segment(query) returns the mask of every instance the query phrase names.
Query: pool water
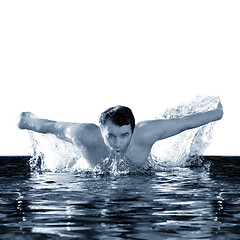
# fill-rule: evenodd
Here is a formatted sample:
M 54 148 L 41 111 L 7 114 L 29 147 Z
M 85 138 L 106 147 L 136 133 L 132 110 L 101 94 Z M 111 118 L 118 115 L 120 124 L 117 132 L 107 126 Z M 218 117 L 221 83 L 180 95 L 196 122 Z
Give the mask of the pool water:
M 200 167 L 166 167 L 151 174 L 105 175 L 97 175 L 90 172 L 48 172 L 38 173 L 30 172 L 28 161 L 30 157 L 0 157 L 0 239 L 137 239 L 240 239 L 240 157 L 204 157 L 204 164 Z

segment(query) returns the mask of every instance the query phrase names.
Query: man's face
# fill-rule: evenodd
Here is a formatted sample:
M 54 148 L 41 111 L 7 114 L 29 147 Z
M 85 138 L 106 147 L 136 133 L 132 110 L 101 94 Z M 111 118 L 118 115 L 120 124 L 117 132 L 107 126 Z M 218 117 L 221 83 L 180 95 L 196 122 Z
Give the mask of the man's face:
M 109 149 L 109 150 L 121 155 L 123 155 L 126 151 L 128 147 L 132 137 L 132 132 L 130 123 L 129 125 L 127 125 L 119 126 L 114 124 L 111 120 L 108 120 L 105 125 L 102 125 L 101 128 L 102 137 L 103 137 L 105 144 Z

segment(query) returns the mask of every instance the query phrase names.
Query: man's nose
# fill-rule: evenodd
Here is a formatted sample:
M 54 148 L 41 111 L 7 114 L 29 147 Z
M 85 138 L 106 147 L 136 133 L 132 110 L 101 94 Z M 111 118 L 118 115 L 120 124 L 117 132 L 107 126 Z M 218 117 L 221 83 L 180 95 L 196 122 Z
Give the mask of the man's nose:
M 119 148 L 121 146 L 121 142 L 119 138 L 117 138 L 116 137 L 115 142 L 114 144 L 116 148 Z

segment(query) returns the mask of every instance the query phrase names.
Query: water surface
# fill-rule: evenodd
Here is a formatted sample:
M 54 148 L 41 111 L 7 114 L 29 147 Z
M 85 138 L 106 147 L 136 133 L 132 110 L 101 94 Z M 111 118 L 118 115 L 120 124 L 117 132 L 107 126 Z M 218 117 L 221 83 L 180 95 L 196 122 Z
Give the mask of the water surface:
M 240 157 L 205 157 L 203 167 L 167 167 L 148 175 L 142 174 L 118 175 L 96 175 L 91 172 L 48 172 L 38 173 L 30 172 L 28 161 L 29 157 L 0 157 L 0 239 L 131 239 L 240 239 Z

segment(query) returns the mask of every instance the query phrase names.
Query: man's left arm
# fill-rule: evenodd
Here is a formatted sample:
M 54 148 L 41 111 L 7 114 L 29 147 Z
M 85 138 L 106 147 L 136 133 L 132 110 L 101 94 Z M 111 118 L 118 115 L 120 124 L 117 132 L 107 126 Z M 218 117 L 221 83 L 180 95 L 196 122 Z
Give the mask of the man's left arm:
M 192 129 L 206 124 L 211 122 L 216 121 L 221 119 L 223 115 L 223 110 L 221 102 L 220 102 L 215 110 L 208 111 L 185 116 L 180 118 L 170 119 L 161 119 L 149 121 L 141 122 L 137 125 L 136 131 L 142 136 L 141 138 L 144 143 L 148 145 L 153 145 L 156 141 L 164 139 L 178 134 L 186 130 Z

